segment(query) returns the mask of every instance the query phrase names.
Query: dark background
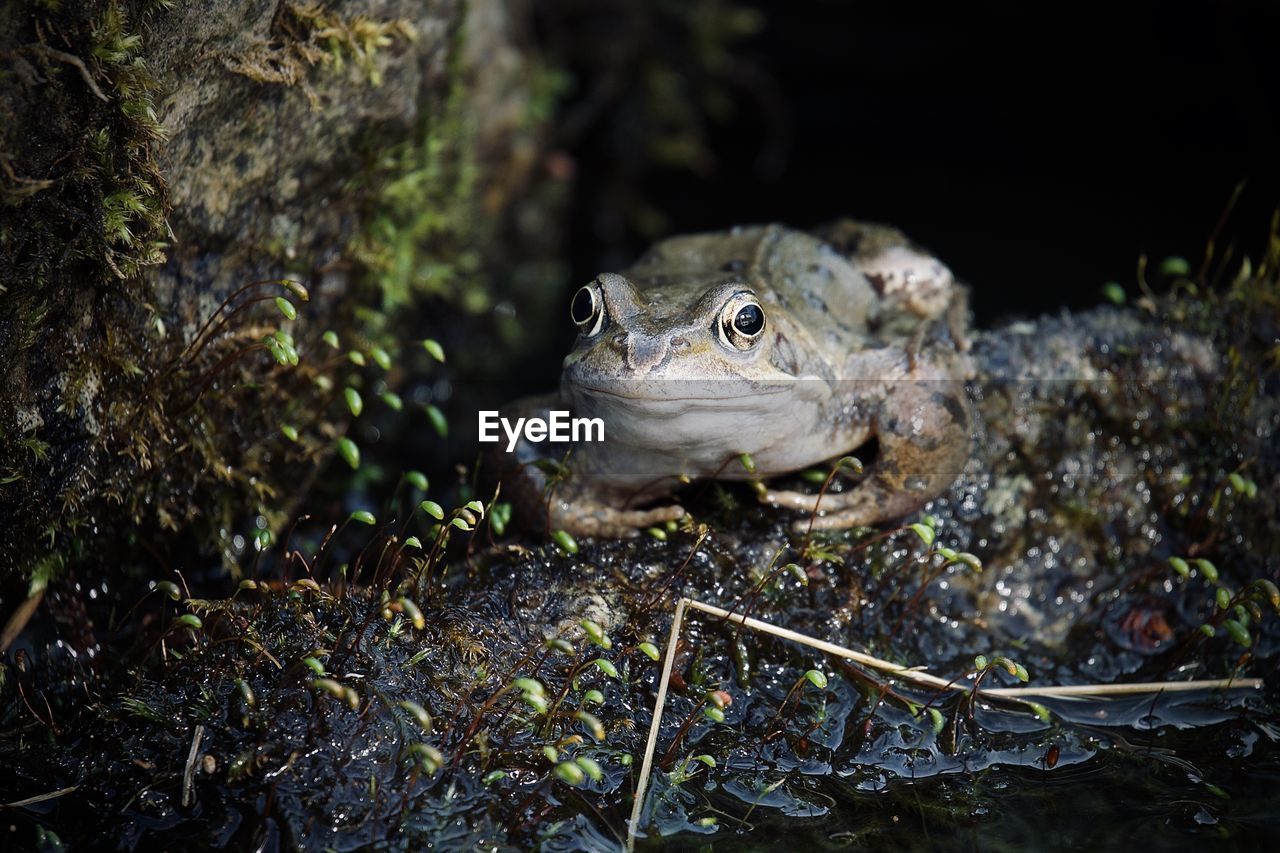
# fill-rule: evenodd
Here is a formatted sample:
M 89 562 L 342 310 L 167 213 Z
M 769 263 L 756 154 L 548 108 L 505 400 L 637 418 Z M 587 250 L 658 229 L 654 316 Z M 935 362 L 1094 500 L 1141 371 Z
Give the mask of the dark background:
M 1082 12 L 1074 4 L 936 3 L 809 2 L 711 3 L 670 4 L 593 4 L 610 12 L 593 16 L 586 6 L 542 28 L 574 80 L 562 107 L 562 141 L 576 172 L 569 245 L 574 282 L 628 263 L 654 236 L 776 220 L 805 228 L 842 215 L 896 224 L 938 255 L 972 286 L 978 322 L 1098 303 L 1101 284 L 1115 279 L 1134 293 L 1137 257 L 1185 256 L 1198 268 L 1206 242 L 1239 180 L 1249 181 L 1220 241 L 1258 258 L 1280 190 L 1276 165 L 1280 73 L 1278 4 L 1258 2 L 1116 3 L 1106 11 Z M 649 116 L 666 95 L 653 81 L 654 67 L 673 72 L 669 100 L 688 97 L 693 107 L 704 151 L 686 161 L 652 154 L 656 141 L 679 135 L 680 125 Z M 759 10 L 764 26 L 731 44 L 732 63 L 706 62 L 704 18 L 736 9 Z M 595 109 L 601 88 L 614 100 Z M 732 109 L 716 108 L 726 94 Z

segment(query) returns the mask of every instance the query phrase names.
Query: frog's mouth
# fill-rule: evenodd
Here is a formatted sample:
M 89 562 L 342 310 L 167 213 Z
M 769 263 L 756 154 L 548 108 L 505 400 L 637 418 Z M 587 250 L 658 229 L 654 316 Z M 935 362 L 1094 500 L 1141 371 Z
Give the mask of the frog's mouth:
M 679 381 L 636 383 L 636 388 L 603 388 L 577 383 L 572 386 L 574 391 L 593 396 L 613 398 L 634 404 L 653 403 L 709 403 L 713 405 L 725 402 L 733 402 L 749 404 L 751 400 L 771 397 L 795 392 L 795 388 L 781 382 L 764 385 L 757 383 L 745 383 L 741 380 L 699 380 L 695 381 Z
M 709 476 L 724 467 L 725 458 L 749 452 L 765 470 L 787 470 L 794 448 L 815 440 L 830 441 L 822 425 L 823 405 L 800 386 L 819 384 L 781 381 L 709 380 L 607 383 L 607 387 L 574 383 L 565 386 L 574 416 L 601 419 L 605 450 L 619 455 L 619 465 L 633 465 L 637 471 L 650 472 L 657 458 L 694 477 Z
M 741 433 L 763 431 L 773 434 L 807 428 L 814 424 L 820 406 L 794 382 L 753 382 L 738 380 L 663 381 L 610 383 L 605 387 L 573 383 L 567 388 L 574 415 L 601 418 L 607 436 L 622 443 L 643 447 L 677 446 L 690 448 L 708 444 L 718 448 L 730 436 L 734 441 L 747 440 Z

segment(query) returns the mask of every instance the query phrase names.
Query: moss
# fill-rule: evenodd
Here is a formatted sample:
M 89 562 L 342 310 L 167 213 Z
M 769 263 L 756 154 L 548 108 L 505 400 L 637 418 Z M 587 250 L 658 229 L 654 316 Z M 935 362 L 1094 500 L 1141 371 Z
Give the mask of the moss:
M 5 168 L 0 213 L 0 275 L 7 297 L 0 309 L 0 363 L 5 367 L 0 389 L 0 516 L 20 520 L 8 526 L 7 562 L 31 553 L 30 541 L 38 537 L 46 548 L 85 519 L 82 484 L 94 476 L 69 456 L 66 445 L 85 440 L 101 453 L 108 438 L 128 434 L 133 413 L 124 424 L 87 414 L 92 390 L 108 387 L 125 395 L 141 390 L 150 316 L 141 271 L 162 260 L 166 237 L 167 190 L 155 158 L 163 136 L 153 109 L 154 83 L 140 52 L 146 20 L 166 4 L 112 2 L 92 4 L 39 4 L 6 13 L 8 23 L 0 35 L 18 73 L 5 80 L 5 130 L 0 131 L 0 160 Z
M 1173 296 L 1166 304 L 1170 320 L 1179 326 L 1213 341 L 1223 354 L 1227 372 L 1221 383 L 1217 407 L 1219 417 L 1228 418 L 1239 412 L 1239 407 L 1248 406 L 1264 386 L 1264 382 L 1280 368 L 1280 345 L 1275 342 L 1274 324 L 1280 313 L 1280 210 L 1273 215 L 1256 264 L 1249 256 L 1237 257 L 1231 247 L 1219 254 L 1213 238 L 1206 247 L 1200 270 L 1193 274 L 1189 269 L 1169 273 L 1162 269 L 1159 273 Z M 1243 187 L 1239 185 L 1228 209 L 1228 215 Z M 1150 292 L 1144 276 L 1143 287 Z
M 253 284 L 219 308 L 211 330 L 194 341 L 172 330 L 206 319 L 193 308 L 206 293 L 155 293 L 150 267 L 165 260 L 169 194 L 156 157 L 165 140 L 154 109 L 157 87 L 145 61 L 152 32 L 162 36 L 164 2 L 102 0 L 92 4 L 24 4 L 0 20 L 0 48 L 19 59 L 18 73 L 0 79 L 0 150 L 4 207 L 0 209 L 0 365 L 0 574 L 48 577 L 79 565 L 87 577 L 189 549 L 220 550 L 229 566 L 239 563 L 246 545 L 238 530 L 279 528 L 350 420 L 341 402 L 344 386 L 373 389 L 390 379 L 333 357 L 305 318 L 283 320 L 270 301 L 287 293 L 278 282 Z M 403 322 L 384 310 L 429 293 L 474 310 L 489 303 L 484 290 L 474 286 L 484 243 L 495 234 L 481 202 L 472 111 L 457 59 L 461 27 L 443 47 L 449 60 L 442 80 L 428 84 L 419 133 L 414 141 L 387 140 L 384 126 L 371 121 L 363 173 L 354 181 L 346 253 L 368 272 L 323 311 L 346 348 L 368 349 L 373 340 L 390 350 Z M 338 16 L 315 4 L 281 5 L 273 22 L 272 63 L 291 72 L 275 82 L 321 87 L 309 69 L 354 67 L 368 85 L 378 85 L 389 45 L 414 37 L 409 23 Z M 312 243 L 260 236 L 236 269 L 314 269 L 339 234 L 324 232 Z M 307 354 L 297 366 L 275 364 L 263 338 L 281 331 L 297 336 L 296 348 Z M 56 33 L 56 54 L 40 47 Z M 245 64 L 233 69 L 260 79 Z
M 308 81 L 309 69 L 324 65 L 338 72 L 342 71 L 349 60 L 373 86 L 380 85 L 382 79 L 377 60 L 379 51 L 399 40 L 412 40 L 417 35 L 411 23 L 401 19 L 380 21 L 361 16 L 345 18 L 317 3 L 299 3 L 285 2 L 279 6 L 273 21 L 271 41 L 256 44 L 242 53 L 222 57 L 222 62 L 228 70 L 262 83 L 300 86 L 313 106 L 318 107 L 320 98 Z
M 371 154 L 370 169 L 353 184 L 353 191 L 364 191 L 369 199 L 366 226 L 349 247 L 350 255 L 363 266 L 367 280 L 379 290 L 385 310 L 402 307 L 423 296 L 439 298 L 475 314 L 489 307 L 490 297 L 476 276 L 481 266 L 480 250 L 493 235 L 482 213 L 476 190 L 477 165 L 474 159 L 474 126 L 466 119 L 466 86 L 456 81 L 440 113 L 424 117 L 420 138 L 382 150 L 372 139 L 367 147 Z
M 231 532 L 245 515 L 260 515 L 273 522 L 282 511 L 273 470 L 292 463 L 307 467 L 332 438 L 315 369 L 308 365 L 287 375 L 259 353 L 261 336 L 274 329 L 258 311 L 243 312 L 201 347 L 183 350 L 183 341 L 167 332 L 144 271 L 163 260 L 169 234 L 167 189 L 156 159 L 164 137 L 154 109 L 156 86 L 143 57 L 149 20 L 166 2 L 107 3 L 25 8 L 3 35 L 26 70 L 24 79 L 4 81 L 12 92 L 0 144 L 6 177 L 0 223 L 0 276 L 7 294 L 0 316 L 0 508 L 5 537 L 0 567 L 42 585 L 78 554 L 107 563 L 106 551 L 127 546 L 131 531 L 187 528 L 204 544 L 222 539 L 230 551 Z M 311 425 L 294 444 L 283 438 L 272 415 Z M 342 42 L 368 59 L 373 45 L 357 26 Z M 109 550 L 88 547 L 98 536 L 115 541 Z M 60 48 L 46 47 L 51 33 L 58 33 Z

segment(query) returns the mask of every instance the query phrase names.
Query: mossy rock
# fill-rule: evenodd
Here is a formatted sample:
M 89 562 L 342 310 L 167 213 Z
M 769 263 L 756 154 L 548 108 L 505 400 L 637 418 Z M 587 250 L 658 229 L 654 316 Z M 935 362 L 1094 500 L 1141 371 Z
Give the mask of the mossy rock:
M 326 4 L 229 0 L 189 5 L 147 0 L 65 3 L 8 1 L 0 12 L 0 128 L 0 282 L 0 577 L 31 579 L 37 587 L 69 561 L 102 568 L 141 531 L 180 531 L 202 549 L 226 545 L 234 521 L 259 515 L 274 522 L 327 453 L 346 418 L 331 386 L 344 380 L 316 360 L 322 330 L 334 329 L 346 348 L 392 347 L 406 306 L 430 296 L 450 315 L 487 304 L 478 280 L 506 211 L 527 196 L 541 129 L 528 108 L 536 61 L 503 3 L 355 2 L 332 11 Z M 301 366 L 277 365 L 264 337 L 282 329 L 303 356 Z M 296 303 L 298 321 L 280 316 L 275 297 Z M 311 302 L 302 306 L 297 287 L 251 282 L 305 282 Z M 300 424 L 296 441 L 280 434 L 287 424 Z

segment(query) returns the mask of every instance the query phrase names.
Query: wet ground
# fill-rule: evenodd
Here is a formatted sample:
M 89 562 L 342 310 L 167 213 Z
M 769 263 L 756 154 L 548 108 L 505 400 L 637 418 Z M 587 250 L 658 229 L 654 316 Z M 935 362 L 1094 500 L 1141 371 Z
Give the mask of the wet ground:
M 617 849 L 623 845 L 675 601 L 684 595 L 980 687 L 1017 685 L 1020 665 L 1034 685 L 1263 677 L 1264 688 L 1020 703 L 915 685 L 696 613 L 681 631 L 638 847 L 723 850 L 871 845 L 914 849 L 1143 846 L 1257 848 L 1274 844 L 1280 759 L 1277 672 L 1280 630 L 1271 594 L 1279 577 L 1279 394 L 1265 359 L 1276 329 L 1274 301 L 1183 301 L 1161 309 L 1110 308 L 996 329 L 974 339 L 981 375 L 970 390 L 982 418 L 969 467 L 949 492 L 900 527 L 812 535 L 790 532 L 791 515 L 757 505 L 748 486 L 693 485 L 682 497 L 693 518 L 634 540 L 559 544 L 495 533 L 475 509 L 455 511 L 452 546 L 436 554 L 417 490 L 402 484 L 369 526 L 355 519 L 327 537 L 331 517 L 306 520 L 247 567 L 240 589 L 215 573 L 186 577 L 193 590 L 158 588 L 133 609 L 146 578 L 93 587 L 67 579 L 50 594 L 51 619 L 32 625 L 23 652 L 4 668 L 1 800 L 58 795 L 9 809 L 6 846 L 229 849 Z

